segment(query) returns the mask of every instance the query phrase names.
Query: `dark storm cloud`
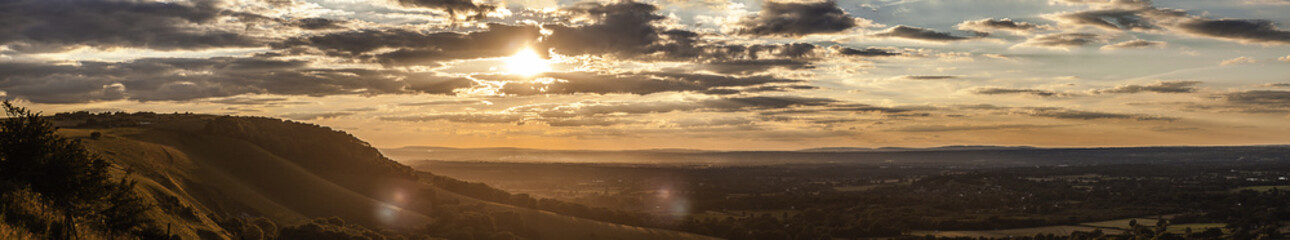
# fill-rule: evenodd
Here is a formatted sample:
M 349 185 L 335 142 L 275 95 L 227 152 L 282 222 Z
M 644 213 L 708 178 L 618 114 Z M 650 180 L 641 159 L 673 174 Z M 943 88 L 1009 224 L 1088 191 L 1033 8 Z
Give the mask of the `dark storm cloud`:
M 536 26 L 515 26 L 499 24 L 490 24 L 486 30 L 467 33 L 439 32 L 435 33 L 427 33 L 398 29 L 362 30 L 292 38 L 272 46 L 279 49 L 298 48 L 312 48 L 321 50 L 332 56 L 357 58 L 389 65 L 403 66 L 408 65 L 437 65 L 439 61 L 509 56 L 537 40 L 540 35 Z M 376 50 L 389 48 L 397 50 L 377 54 Z
M 1290 32 L 1279 28 L 1271 21 L 1265 20 L 1229 19 L 1212 19 L 1194 18 L 1176 25 L 1179 30 L 1196 35 L 1233 40 L 1244 42 L 1286 44 L 1290 44 Z
M 165 2 L 121 1 L 31 0 L 11 0 L 0 3 L 0 44 L 9 44 L 14 50 L 24 52 L 46 52 L 61 51 L 74 46 L 83 45 L 101 48 L 124 47 L 137 47 L 164 50 L 263 46 L 262 40 L 232 32 L 207 29 L 197 29 L 191 26 L 213 23 L 228 12 L 216 7 L 216 1 L 194 1 L 190 4 Z
M 1163 81 L 1155 83 L 1143 85 L 1124 85 L 1106 89 L 1094 90 L 1093 93 L 1100 94 L 1133 93 L 1151 92 L 1158 93 L 1191 93 L 1197 91 L 1195 86 L 1203 83 L 1199 81 Z
M 1085 111 L 1057 108 L 1032 108 L 1019 111 L 1019 113 L 1039 117 L 1045 117 L 1061 119 L 1082 120 L 1114 119 L 1135 120 L 1143 121 L 1150 120 L 1154 120 L 1173 121 L 1178 119 L 1176 118 L 1139 114 L 1132 114 L 1112 113 L 1089 111 Z
M 1020 94 L 1024 94 L 1037 96 L 1044 97 L 1065 97 L 1070 95 L 1049 90 L 1029 89 L 1021 89 L 999 88 L 981 88 L 973 91 L 973 93 L 984 95 L 997 95 Z
M 848 56 L 873 57 L 900 56 L 905 54 L 898 52 L 893 49 L 873 48 L 857 49 L 846 47 L 834 46 L 830 49 L 834 49 L 837 53 Z
M 473 81 L 462 78 L 443 77 L 425 73 L 411 73 L 396 71 L 361 69 L 317 69 L 308 67 L 305 61 L 223 57 L 206 59 L 183 59 L 177 58 L 143 59 L 118 63 L 93 62 L 87 61 L 74 65 L 58 65 L 31 63 L 0 63 L 0 90 L 7 92 L 9 97 L 18 97 L 41 103 L 70 103 L 125 99 L 146 101 L 183 100 L 231 96 L 243 94 L 274 94 L 320 96 L 344 94 L 379 94 L 412 93 L 451 94 L 453 90 L 472 86 Z
M 1157 41 L 1151 41 L 1145 40 L 1137 39 L 1133 40 L 1121 42 L 1104 46 L 1102 49 L 1137 49 L 1144 48 L 1163 47 L 1167 45 L 1167 42 Z
M 804 81 L 800 80 L 786 79 L 763 75 L 742 77 L 721 75 L 659 72 L 608 74 L 585 72 L 563 72 L 561 73 L 546 73 L 541 76 L 562 80 L 548 84 L 525 82 L 508 83 L 502 89 L 503 93 L 515 95 L 558 94 L 592 93 L 597 94 L 609 94 L 613 93 L 642 95 L 663 92 L 699 92 L 722 88 L 755 86 L 773 83 L 799 83 Z
M 890 28 L 884 31 L 871 35 L 878 37 L 893 37 L 911 39 L 929 41 L 934 41 L 945 42 L 972 39 L 968 37 L 954 36 L 948 33 L 943 32 L 939 32 L 929 29 L 915 27 L 911 27 L 902 25 L 898 25 L 898 26 Z
M 1105 41 L 1104 37 L 1096 34 L 1088 33 L 1058 33 L 1039 36 L 1029 39 L 1021 45 L 1045 47 L 1059 47 L 1063 48 L 1070 47 L 1078 47 L 1096 43 L 1100 43 Z
M 408 7 L 435 9 L 446 11 L 451 15 L 455 16 L 458 14 L 474 13 L 471 17 L 476 18 L 480 18 L 484 16 L 484 13 L 491 11 L 497 8 L 496 6 L 484 4 L 477 4 L 470 0 L 397 0 L 397 2 L 403 6 Z
M 737 33 L 749 35 L 798 36 L 820 33 L 832 33 L 844 31 L 856 26 L 856 20 L 837 6 L 836 2 L 831 0 L 827 1 L 809 3 L 764 1 L 759 13 L 740 22 L 742 27 Z
M 988 33 L 996 31 L 1028 32 L 1048 28 L 1048 26 L 1035 24 L 1026 22 L 1016 21 L 1007 18 L 999 19 L 994 19 L 988 18 L 984 19 L 965 21 L 955 26 L 958 29 L 968 31 L 984 33 Z

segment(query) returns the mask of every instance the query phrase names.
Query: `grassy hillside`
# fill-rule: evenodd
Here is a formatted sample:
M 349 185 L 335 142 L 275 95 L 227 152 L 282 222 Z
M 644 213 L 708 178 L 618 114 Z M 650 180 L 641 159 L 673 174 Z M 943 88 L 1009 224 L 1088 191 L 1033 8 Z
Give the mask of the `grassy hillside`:
M 136 191 L 155 207 L 146 214 L 183 239 L 235 239 L 243 235 L 242 230 L 230 227 L 228 219 L 247 219 L 263 217 L 281 226 L 331 226 L 313 219 L 336 216 L 344 221 L 339 226 L 350 224 L 406 235 L 420 233 L 449 238 L 498 238 L 477 233 L 438 233 L 422 226 L 460 226 L 452 222 L 477 213 L 512 216 L 522 224 L 509 226 L 499 219 L 485 225 L 518 233 L 521 237 L 537 239 L 701 239 L 706 237 L 678 232 L 613 224 L 577 218 L 470 198 L 438 188 L 418 178 L 412 169 L 389 160 L 365 143 L 347 134 L 318 126 L 263 118 L 224 117 L 195 115 L 145 115 L 135 114 L 95 120 L 87 125 L 84 116 L 60 116 L 56 118 L 66 127 L 58 132 L 63 136 L 80 139 L 88 149 L 112 163 L 114 175 L 127 176 L 138 181 Z M 0 236 L 21 238 L 25 233 L 0 226 Z

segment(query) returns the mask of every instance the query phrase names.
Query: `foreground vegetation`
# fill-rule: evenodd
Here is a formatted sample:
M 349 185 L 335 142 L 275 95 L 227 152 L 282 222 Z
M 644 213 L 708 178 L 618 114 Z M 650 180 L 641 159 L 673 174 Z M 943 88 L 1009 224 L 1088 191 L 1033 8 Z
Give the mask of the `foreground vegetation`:
M 612 236 L 616 239 L 708 239 L 703 236 L 672 231 L 611 224 L 478 199 L 436 186 L 454 180 L 416 171 L 383 157 L 379 152 L 349 134 L 320 126 L 265 118 L 211 116 L 205 115 L 138 113 L 65 113 L 45 118 L 13 106 L 13 117 L 5 120 L 3 149 L 4 197 L 0 203 L 0 239 L 592 239 Z M 71 176 L 75 182 L 44 181 L 50 176 Z M 33 141 L 43 141 L 48 147 L 31 147 Z M 62 196 L 74 196 L 71 205 Z M 31 149 L 47 151 L 32 155 Z M 566 205 L 547 201 L 544 205 Z
M 114 238 L 124 236 L 156 239 L 169 237 L 162 229 L 143 216 L 143 212 L 151 207 L 133 192 L 135 182 L 124 176 L 114 180 L 109 171 L 110 164 L 96 155 L 85 150 L 79 140 L 65 138 L 57 135 L 51 122 L 25 109 L 4 102 L 3 107 L 8 118 L 0 122 L 0 221 L 0 235 L 6 238 L 61 239 L 83 238 L 94 239 Z

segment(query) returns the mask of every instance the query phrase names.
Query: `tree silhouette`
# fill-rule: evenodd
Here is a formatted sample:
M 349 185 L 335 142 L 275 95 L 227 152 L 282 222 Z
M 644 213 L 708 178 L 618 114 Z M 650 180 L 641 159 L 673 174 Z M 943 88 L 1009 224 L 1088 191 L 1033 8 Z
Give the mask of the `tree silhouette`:
M 112 182 L 108 171 L 109 163 L 89 152 L 77 140 L 65 138 L 57 134 L 52 122 L 26 109 L 5 101 L 3 107 L 8 118 L 0 120 L 0 180 L 9 184 L 1 184 L 7 188 L 25 188 L 38 194 L 62 213 L 62 232 L 54 234 L 59 238 L 70 238 L 76 233 L 75 222 L 81 218 L 93 218 L 103 224 L 94 224 L 109 231 L 118 230 L 128 231 L 148 221 L 140 215 L 148 208 L 132 191 L 135 182 L 124 179 Z M 7 192 L 20 189 L 0 189 Z

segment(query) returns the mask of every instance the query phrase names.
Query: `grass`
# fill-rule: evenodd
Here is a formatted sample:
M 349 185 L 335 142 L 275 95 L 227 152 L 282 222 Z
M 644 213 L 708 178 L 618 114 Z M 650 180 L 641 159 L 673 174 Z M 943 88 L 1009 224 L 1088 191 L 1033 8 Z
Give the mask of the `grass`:
M 373 221 L 381 200 L 354 192 L 320 177 L 290 161 L 243 140 L 205 135 L 192 130 L 197 128 L 181 125 L 167 125 L 144 128 L 64 129 L 58 131 L 64 136 L 82 139 L 88 150 L 98 154 L 114 164 L 113 174 L 130 173 L 139 183 L 136 190 L 158 206 L 147 213 L 150 217 L 158 220 L 158 224 L 185 239 L 197 239 L 213 233 L 227 236 L 209 215 L 216 212 L 240 213 L 265 216 L 284 226 L 303 222 L 314 216 L 340 216 L 351 222 Z M 441 197 L 455 198 L 464 203 L 479 203 L 493 210 L 519 212 L 525 222 L 547 239 L 579 239 L 602 238 L 625 239 L 712 239 L 704 236 L 667 230 L 627 226 L 565 216 L 547 212 L 476 200 L 435 188 Z M 430 219 L 411 211 L 397 211 L 399 221 L 413 227 Z M 29 236 L 8 226 L 0 226 L 0 239 L 25 239 Z M 423 183 L 386 183 L 391 188 L 434 188 Z M 88 139 L 91 132 L 103 133 L 100 139 Z

